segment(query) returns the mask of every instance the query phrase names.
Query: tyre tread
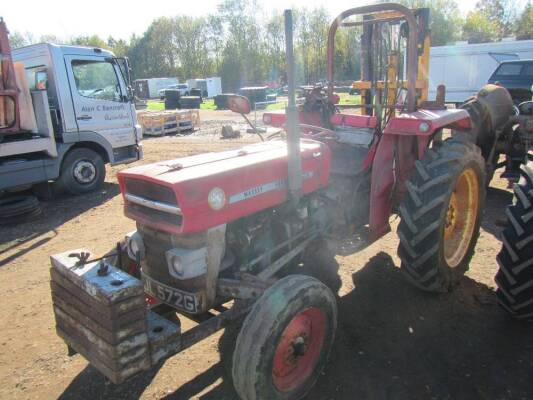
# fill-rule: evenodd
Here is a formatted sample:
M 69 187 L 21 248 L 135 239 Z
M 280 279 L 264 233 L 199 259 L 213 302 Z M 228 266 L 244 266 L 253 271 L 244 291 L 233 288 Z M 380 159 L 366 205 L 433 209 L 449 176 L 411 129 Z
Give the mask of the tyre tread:
M 533 242 L 533 212 L 532 208 L 533 200 L 533 151 L 530 151 L 528 163 L 521 166 L 521 178 L 518 184 L 514 185 L 515 202 L 506 209 L 506 215 L 509 223 L 502 234 L 502 246 L 497 258 L 499 269 L 495 279 L 497 286 L 497 298 L 501 307 L 514 318 L 533 322 L 533 246 L 529 243 Z
M 479 174 L 480 184 L 480 211 L 483 207 L 485 180 L 485 172 L 484 161 L 477 146 L 467 141 L 453 137 L 444 141 L 438 148 L 428 149 L 422 159 L 415 162 L 415 172 L 412 178 L 406 182 L 407 194 L 399 208 L 401 220 L 398 228 L 399 242 L 398 253 L 402 262 L 402 266 L 410 280 L 416 282 L 416 286 L 428 291 L 441 292 L 449 290 L 457 277 L 451 277 L 442 273 L 441 248 L 441 228 L 446 206 L 453 184 L 466 165 L 474 165 Z M 458 276 L 462 275 L 467 269 L 479 234 L 479 222 L 472 240 L 471 248 L 458 268 Z

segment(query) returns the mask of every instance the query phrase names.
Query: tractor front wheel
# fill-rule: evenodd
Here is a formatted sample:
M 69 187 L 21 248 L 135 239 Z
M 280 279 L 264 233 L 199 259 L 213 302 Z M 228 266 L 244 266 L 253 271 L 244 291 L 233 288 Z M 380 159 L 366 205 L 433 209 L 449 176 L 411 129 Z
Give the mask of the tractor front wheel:
M 406 184 L 406 194 L 403 202 L 399 209 L 401 217 L 398 233 L 400 240 L 398 254 L 402 262 L 402 269 L 409 281 L 425 291 L 442 292 L 449 291 L 468 268 L 468 264 L 473 255 L 479 232 L 485 196 L 485 173 L 484 162 L 479 149 L 475 144 L 452 138 L 447 140 L 437 149 L 428 149 L 422 160 L 416 161 L 413 176 Z
M 299 275 L 290 275 L 281 279 L 268 289 L 257 301 L 245 320 L 238 336 L 233 357 L 232 375 L 235 388 L 241 399 L 246 400 L 278 399 L 282 400 L 300 399 L 311 389 L 321 372 L 326 362 L 333 343 L 336 326 L 337 309 L 334 296 L 326 286 L 312 277 Z

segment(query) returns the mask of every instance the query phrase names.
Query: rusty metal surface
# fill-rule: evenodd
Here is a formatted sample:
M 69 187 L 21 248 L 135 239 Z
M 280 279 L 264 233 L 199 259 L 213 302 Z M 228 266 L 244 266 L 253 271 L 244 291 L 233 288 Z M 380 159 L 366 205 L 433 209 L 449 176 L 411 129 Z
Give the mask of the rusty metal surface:
M 73 295 L 69 301 L 64 300 L 67 297 L 59 296 L 54 292 L 53 302 L 54 304 L 54 312 L 56 315 L 56 319 L 62 315 L 65 314 L 72 318 L 78 323 L 84 326 L 89 326 L 97 335 L 101 337 L 107 342 L 111 344 L 116 344 L 126 338 L 136 334 L 146 331 L 146 323 L 143 317 L 144 313 L 129 321 L 117 321 L 112 318 L 110 323 L 104 318 L 100 318 L 96 314 L 98 310 L 90 309 L 96 311 L 95 313 L 88 313 L 86 308 L 78 308 L 79 302 Z M 98 319 L 98 323 L 94 322 Z M 52 291 L 57 292 L 57 289 Z
M 126 322 L 144 315 L 142 311 L 139 311 L 139 307 L 144 304 L 144 298 L 131 298 L 121 302 L 116 303 L 114 307 L 100 307 L 100 303 L 90 295 L 80 290 L 77 286 L 57 272 L 53 267 L 50 272 L 52 280 L 51 284 L 52 292 L 52 296 L 57 296 L 63 298 L 70 303 L 77 304 L 81 311 L 98 319 L 99 318 L 105 321 L 109 320 Z M 136 313 L 141 315 L 135 315 Z
M 66 342 L 71 354 L 78 352 L 114 383 L 120 383 L 134 375 L 151 368 L 181 350 L 181 326 L 151 311 L 147 311 L 142 282 L 107 263 L 105 273 L 101 273 L 101 261 L 81 265 L 75 257 L 69 257 L 72 251 L 52 256 L 51 283 L 53 306 L 56 322 L 56 332 Z M 90 256 L 89 252 L 81 251 Z
M 113 382 L 118 383 L 137 373 L 151 367 L 151 362 L 144 293 L 141 282 L 111 265 L 106 264 L 106 270 L 102 272 L 103 260 L 81 265 L 76 257 L 71 257 L 72 252 L 65 252 L 51 257 L 51 284 L 53 305 L 56 322 L 56 332 L 62 337 L 69 347 L 77 351 Z M 82 249 L 76 251 L 90 256 L 90 252 Z
M 217 294 L 221 297 L 230 297 L 240 299 L 255 299 L 261 295 L 269 286 L 266 282 L 258 280 L 252 281 L 229 279 L 219 279 L 217 285 Z
M 206 283 L 206 296 L 207 308 L 210 308 L 214 304 L 216 296 L 216 284 L 219 274 L 221 261 L 223 257 L 225 248 L 225 242 L 226 224 L 209 229 L 207 232 L 207 253 L 206 262 L 207 266 Z
M 20 133 L 20 118 L 19 91 L 16 80 L 14 64 L 13 62 L 7 27 L 1 16 L 0 18 L 0 101 L 3 107 L 2 108 L 5 113 L 4 117 L 4 121 L 0 120 L 0 134 L 16 133 Z M 12 102 L 13 115 L 12 120 L 8 120 L 7 109 L 8 102 L 6 98 L 10 98 Z M 7 126 L 3 126 L 4 122 Z
M 173 323 L 167 319 L 153 312 L 149 312 L 147 316 L 148 326 L 148 337 L 149 341 L 151 362 L 152 366 L 156 365 L 161 361 L 179 352 L 181 348 L 181 328 L 179 324 Z
M 79 260 L 71 255 L 77 253 L 91 253 L 84 249 L 77 250 L 63 253 L 51 256 L 51 262 L 53 267 L 55 267 L 55 271 L 67 278 L 74 284 L 93 297 L 106 304 L 111 304 L 125 299 L 131 297 L 140 296 L 143 292 L 143 288 L 138 284 L 137 280 L 124 272 L 116 268 L 110 269 L 106 275 L 102 275 L 99 271 L 102 261 L 95 262 L 82 265 L 77 264 Z
M 265 280 L 271 278 L 283 267 L 299 254 L 303 252 L 309 243 L 313 240 L 318 236 L 318 232 L 314 232 L 301 243 L 285 254 L 278 259 L 269 266 L 260 272 L 257 276 L 260 279 Z
M 227 326 L 227 325 L 248 313 L 254 302 L 243 302 L 233 306 L 231 309 L 209 319 L 183 333 L 181 340 L 181 351 L 195 344 Z

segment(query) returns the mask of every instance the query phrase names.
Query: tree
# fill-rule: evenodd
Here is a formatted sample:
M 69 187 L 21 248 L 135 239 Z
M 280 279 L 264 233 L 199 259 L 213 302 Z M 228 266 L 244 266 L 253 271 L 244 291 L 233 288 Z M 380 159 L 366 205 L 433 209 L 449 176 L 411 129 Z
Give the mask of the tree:
M 204 18 L 194 18 L 186 16 L 179 16 L 172 20 L 173 29 L 172 36 L 172 44 L 175 48 L 180 72 L 183 76 L 190 77 L 208 76 L 211 72 L 211 61 L 208 47 L 206 22 Z
M 115 39 L 111 36 L 109 36 L 106 42 L 108 48 L 110 48 L 117 57 L 122 57 L 127 56 L 127 55 L 129 51 L 129 45 L 127 41 L 123 39 L 119 39 L 117 40 Z
M 40 36 L 39 42 L 42 43 L 49 43 L 60 44 L 65 42 L 55 35 L 47 34 Z
M 219 71 L 225 81 L 225 89 L 235 90 L 243 86 L 265 82 L 267 74 L 264 35 L 262 28 L 262 23 L 258 18 L 260 8 L 255 1 L 239 0 L 225 0 L 217 6 L 218 14 L 222 22 L 224 36 L 226 40 Z
M 25 37 L 20 32 L 16 31 L 15 32 L 9 35 L 9 39 L 11 48 L 14 49 L 28 45 L 29 43 Z
M 400 3 L 410 8 L 430 8 L 430 20 L 431 40 L 432 46 L 440 46 L 453 43 L 460 38 L 460 30 L 464 22 L 460 14 L 456 0 L 449 1 L 445 0 L 399 0 Z M 384 0 L 381 2 L 386 2 L 389 0 Z
M 500 28 L 497 23 L 487 18 L 485 14 L 480 11 L 468 13 L 463 29 L 463 39 L 466 40 L 470 43 L 482 43 L 494 41 L 498 39 Z
M 75 37 L 70 40 L 70 44 L 74 45 L 83 46 L 103 48 L 109 48 L 106 42 L 101 38 L 97 35 L 93 35 L 89 36 L 81 36 Z
M 141 37 L 133 36 L 130 41 L 130 47 L 128 55 L 131 60 L 134 78 L 166 77 L 171 76 L 178 76 L 179 72 L 177 66 L 177 50 L 173 41 L 173 35 L 174 27 L 171 18 L 162 17 L 153 21 L 146 31 Z
M 497 27 L 498 38 L 500 39 L 513 33 L 513 28 L 517 18 L 517 13 L 519 8 L 516 0 L 479 0 L 475 8 L 490 21 L 491 21 L 494 27 Z
M 515 33 L 518 40 L 526 40 L 533 39 L 533 5 L 529 2 L 518 21 L 517 21 Z
M 265 45 L 267 68 L 267 80 L 270 82 L 278 82 L 283 83 L 286 81 L 285 46 L 284 23 L 282 14 L 278 14 L 271 17 L 266 24 L 265 29 Z

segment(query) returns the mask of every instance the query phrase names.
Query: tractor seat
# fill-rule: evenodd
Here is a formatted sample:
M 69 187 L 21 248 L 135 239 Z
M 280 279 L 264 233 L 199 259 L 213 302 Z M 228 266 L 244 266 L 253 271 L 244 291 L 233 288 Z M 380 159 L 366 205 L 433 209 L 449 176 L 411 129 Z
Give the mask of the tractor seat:
M 377 123 L 377 118 L 372 116 L 363 116 L 343 114 L 335 114 L 331 117 L 330 121 L 337 136 L 337 141 L 340 143 L 362 148 L 368 149 L 373 140 Z
M 373 116 L 356 115 L 336 113 L 332 115 L 330 119 L 330 123 L 334 126 L 338 126 L 360 128 L 368 128 L 375 129 L 377 125 L 377 117 Z

